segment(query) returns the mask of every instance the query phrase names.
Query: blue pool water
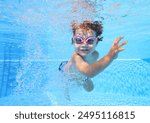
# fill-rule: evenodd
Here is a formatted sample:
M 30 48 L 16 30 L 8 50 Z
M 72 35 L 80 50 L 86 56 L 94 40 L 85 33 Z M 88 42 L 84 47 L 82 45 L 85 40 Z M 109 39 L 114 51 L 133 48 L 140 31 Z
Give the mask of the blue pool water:
M 57 0 L 53 1 L 49 0 L 0 0 L 0 105 L 78 105 L 145 105 L 143 106 L 150 105 L 150 37 L 150 15 L 148 11 L 150 10 L 150 1 L 148 0 L 103 0 L 80 0 L 82 1 L 74 0 Z M 100 54 L 100 58 L 104 56 L 109 50 L 114 39 L 119 36 L 124 36 L 128 43 L 125 47 L 126 49 L 124 52 L 120 53 L 117 59 L 101 73 L 93 79 L 95 89 L 90 93 L 85 91 L 82 87 L 78 87 L 78 86 L 70 82 L 69 89 L 71 101 L 66 100 L 64 93 L 64 83 L 68 80 L 58 71 L 58 67 L 61 61 L 69 59 L 74 50 L 71 41 L 72 32 L 71 34 L 70 24 L 72 20 L 76 20 L 81 21 L 86 19 L 101 20 L 103 23 L 104 28 L 103 37 L 103 42 L 100 42 L 97 48 Z

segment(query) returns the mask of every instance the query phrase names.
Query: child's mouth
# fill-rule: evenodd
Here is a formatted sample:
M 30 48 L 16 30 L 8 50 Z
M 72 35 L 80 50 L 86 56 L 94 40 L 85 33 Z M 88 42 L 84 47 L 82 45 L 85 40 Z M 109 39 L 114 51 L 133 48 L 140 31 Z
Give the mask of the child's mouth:
M 81 51 L 86 52 L 90 50 L 87 49 L 81 49 Z

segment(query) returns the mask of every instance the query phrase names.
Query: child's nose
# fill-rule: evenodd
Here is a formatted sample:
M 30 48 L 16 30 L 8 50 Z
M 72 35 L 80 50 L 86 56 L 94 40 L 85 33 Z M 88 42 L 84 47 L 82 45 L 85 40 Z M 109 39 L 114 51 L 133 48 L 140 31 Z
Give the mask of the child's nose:
M 83 43 L 83 44 L 87 44 L 86 40 L 84 38 Z

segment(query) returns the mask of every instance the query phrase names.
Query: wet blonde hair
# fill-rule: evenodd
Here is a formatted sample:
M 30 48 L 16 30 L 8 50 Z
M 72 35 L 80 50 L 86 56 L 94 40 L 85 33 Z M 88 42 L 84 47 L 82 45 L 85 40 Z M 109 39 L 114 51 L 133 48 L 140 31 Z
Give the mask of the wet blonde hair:
M 102 41 L 103 36 L 102 38 L 101 35 L 103 31 L 103 29 L 102 22 L 100 21 L 92 21 L 87 20 L 83 21 L 82 23 L 80 23 L 73 21 L 71 26 L 72 26 L 73 35 L 75 35 L 77 29 L 83 29 L 88 31 L 90 29 L 94 31 L 95 33 L 96 31 L 96 37 L 98 37 L 98 41 Z

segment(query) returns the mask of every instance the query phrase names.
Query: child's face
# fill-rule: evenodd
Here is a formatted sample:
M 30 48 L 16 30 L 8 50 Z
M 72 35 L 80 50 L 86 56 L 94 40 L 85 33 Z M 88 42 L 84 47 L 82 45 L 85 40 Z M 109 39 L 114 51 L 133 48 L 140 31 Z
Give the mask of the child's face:
M 97 44 L 97 42 L 96 33 L 92 30 L 88 29 L 90 30 L 81 29 L 77 29 L 75 32 L 75 34 L 73 38 L 73 44 L 75 48 L 75 51 L 80 55 L 83 57 L 85 57 L 89 55 L 94 51 Z

